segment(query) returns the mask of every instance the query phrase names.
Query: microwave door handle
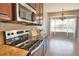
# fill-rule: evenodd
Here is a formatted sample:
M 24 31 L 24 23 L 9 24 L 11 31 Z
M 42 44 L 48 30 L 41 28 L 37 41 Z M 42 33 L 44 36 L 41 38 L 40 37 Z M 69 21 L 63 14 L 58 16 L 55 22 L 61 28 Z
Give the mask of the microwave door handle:
M 34 11 L 33 13 L 32 11 L 31 17 L 32 21 L 34 21 L 35 15 Z

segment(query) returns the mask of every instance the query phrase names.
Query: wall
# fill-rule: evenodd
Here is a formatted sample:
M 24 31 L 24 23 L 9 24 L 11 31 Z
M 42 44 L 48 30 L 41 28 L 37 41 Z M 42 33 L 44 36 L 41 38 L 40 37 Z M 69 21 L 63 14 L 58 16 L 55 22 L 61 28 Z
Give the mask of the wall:
M 4 23 L 0 22 L 0 31 L 6 30 L 10 30 L 23 29 L 30 29 L 30 30 L 38 28 L 38 26 L 31 26 L 19 24 L 8 23 Z
M 78 18 L 79 13 L 79 9 L 77 10 L 73 10 L 63 11 L 64 15 L 68 15 L 77 16 Z M 48 16 L 61 16 L 61 12 L 50 12 L 49 11 Z
M 48 24 L 48 21 L 46 9 L 46 5 L 44 3 L 43 6 L 44 7 L 43 10 L 43 27 L 42 25 L 43 31 L 43 35 L 48 34 L 48 26 L 47 28 Z
M 64 8 L 66 12 L 67 10 L 70 10 L 68 13 L 65 12 L 66 15 L 68 15 L 68 14 L 71 15 L 71 14 L 76 16 L 79 17 L 79 7 L 78 7 L 79 3 L 46 3 L 44 4 L 44 24 L 43 24 L 44 31 L 45 33 L 49 33 L 50 34 L 50 21 L 48 16 L 48 13 L 54 13 L 53 15 L 58 15 L 53 12 L 58 12 L 61 11 L 62 8 Z M 79 19 L 76 20 L 78 21 L 78 24 L 77 24 L 77 29 L 76 29 L 77 31 L 76 31 L 77 36 L 76 36 L 79 41 Z M 71 10 L 75 10 L 74 14 L 73 11 L 71 11 Z M 70 11 L 71 11 L 71 12 Z M 51 15 L 51 14 L 50 14 Z
M 74 10 L 79 9 L 78 5 L 79 7 L 79 3 L 45 3 L 47 13 L 48 12 L 57 12 L 62 11 L 62 7 L 64 10 L 65 11 L 70 10 Z

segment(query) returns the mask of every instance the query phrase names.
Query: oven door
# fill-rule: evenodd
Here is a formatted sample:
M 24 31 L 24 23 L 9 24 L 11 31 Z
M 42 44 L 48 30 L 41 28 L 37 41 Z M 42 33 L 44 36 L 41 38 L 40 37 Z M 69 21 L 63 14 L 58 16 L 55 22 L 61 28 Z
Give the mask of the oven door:
M 40 40 L 32 49 L 34 50 L 30 51 L 30 55 L 33 56 L 43 56 L 44 54 L 44 47 L 43 40 Z

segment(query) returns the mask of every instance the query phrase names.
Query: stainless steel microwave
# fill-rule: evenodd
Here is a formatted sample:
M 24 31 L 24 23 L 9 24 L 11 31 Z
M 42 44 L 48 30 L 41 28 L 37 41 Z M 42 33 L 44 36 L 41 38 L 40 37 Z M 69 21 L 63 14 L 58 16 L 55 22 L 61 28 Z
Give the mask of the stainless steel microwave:
M 17 3 L 16 6 L 17 20 L 17 21 L 28 22 L 34 22 L 35 18 L 36 11 L 30 6 L 28 4 L 24 3 Z

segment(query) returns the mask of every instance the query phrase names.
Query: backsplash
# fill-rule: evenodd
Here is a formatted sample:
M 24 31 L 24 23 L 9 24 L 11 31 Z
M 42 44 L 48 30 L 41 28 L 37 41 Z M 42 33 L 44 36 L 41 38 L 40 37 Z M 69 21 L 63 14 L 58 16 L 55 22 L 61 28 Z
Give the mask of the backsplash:
M 25 29 L 30 29 L 31 31 L 36 30 L 36 31 L 41 28 L 42 28 L 43 31 L 41 31 L 41 35 L 44 36 L 48 35 L 47 34 L 44 30 L 45 29 L 41 26 L 37 26 L 27 25 L 18 24 L 8 23 L 4 23 L 0 22 L 0 31 L 5 31 L 12 30 Z
M 35 26 L 29 25 L 31 26 L 19 24 L 8 23 L 4 23 L 0 22 L 0 31 L 8 30 L 12 30 L 23 29 L 32 29 L 30 30 L 35 29 L 36 29 L 40 27 L 41 26 Z

